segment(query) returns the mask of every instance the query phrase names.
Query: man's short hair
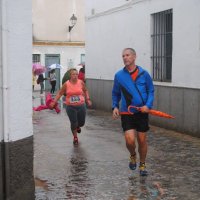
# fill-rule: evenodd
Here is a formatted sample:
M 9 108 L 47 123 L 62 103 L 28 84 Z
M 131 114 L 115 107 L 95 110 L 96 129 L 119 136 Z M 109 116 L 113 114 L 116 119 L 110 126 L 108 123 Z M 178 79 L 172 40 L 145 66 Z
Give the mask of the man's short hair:
M 136 54 L 136 51 L 132 48 L 126 48 L 122 51 L 129 50 L 134 54 Z

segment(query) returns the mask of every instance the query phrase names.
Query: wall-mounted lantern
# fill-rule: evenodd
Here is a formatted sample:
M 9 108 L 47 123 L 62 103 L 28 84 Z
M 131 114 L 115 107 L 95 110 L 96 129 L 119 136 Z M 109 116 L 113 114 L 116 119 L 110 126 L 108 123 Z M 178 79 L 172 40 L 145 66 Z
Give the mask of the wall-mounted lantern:
M 72 29 L 75 25 L 77 21 L 77 17 L 73 14 L 71 18 L 70 17 L 71 25 L 70 27 L 69 25 L 69 31 L 70 33 Z

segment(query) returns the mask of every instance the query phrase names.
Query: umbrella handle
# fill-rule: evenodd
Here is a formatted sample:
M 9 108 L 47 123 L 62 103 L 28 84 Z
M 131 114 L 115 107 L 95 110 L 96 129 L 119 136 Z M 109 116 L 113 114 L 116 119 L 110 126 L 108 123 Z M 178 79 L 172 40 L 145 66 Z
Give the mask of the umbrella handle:
M 134 113 L 129 110 L 132 108 L 133 108 L 139 111 L 141 111 L 141 108 L 136 106 L 131 105 L 129 106 L 128 107 L 128 112 L 130 113 Z
M 120 112 L 120 115 L 132 115 L 135 113 L 131 112 L 131 110 L 129 109 L 133 108 L 139 111 L 141 111 L 141 108 L 140 107 L 136 107 L 136 106 L 131 105 L 129 106 L 128 107 L 128 112 Z
M 130 111 L 130 108 L 134 106 L 128 106 L 128 111 L 126 112 L 120 112 L 120 115 L 133 115 L 134 113 Z

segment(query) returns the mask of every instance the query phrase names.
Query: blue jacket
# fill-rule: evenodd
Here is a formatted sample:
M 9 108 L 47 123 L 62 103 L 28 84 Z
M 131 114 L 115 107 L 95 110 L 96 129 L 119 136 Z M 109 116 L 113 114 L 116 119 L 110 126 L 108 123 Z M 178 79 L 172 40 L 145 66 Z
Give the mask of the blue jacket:
M 139 70 L 136 80 L 134 81 L 131 76 L 127 69 L 125 67 L 119 71 L 115 74 L 114 83 L 112 91 L 112 108 L 114 109 L 115 107 L 119 108 L 119 103 L 121 99 L 121 101 L 120 109 L 123 113 L 128 111 L 128 106 L 131 105 L 140 107 L 145 105 L 150 109 L 151 109 L 153 105 L 154 95 L 154 88 L 152 80 L 148 72 L 138 65 L 137 67 Z M 135 112 L 133 113 L 139 112 L 136 110 L 131 108 L 131 112 Z

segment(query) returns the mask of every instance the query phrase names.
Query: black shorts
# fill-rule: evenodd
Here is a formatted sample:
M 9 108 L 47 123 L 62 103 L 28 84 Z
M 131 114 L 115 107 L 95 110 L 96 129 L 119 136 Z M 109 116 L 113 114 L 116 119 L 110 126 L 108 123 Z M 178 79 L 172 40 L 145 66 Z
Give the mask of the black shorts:
M 139 132 L 147 132 L 149 129 L 149 118 L 148 113 L 135 113 L 137 114 L 129 115 L 122 115 L 121 118 L 122 127 L 124 132 L 131 129 L 134 129 Z

